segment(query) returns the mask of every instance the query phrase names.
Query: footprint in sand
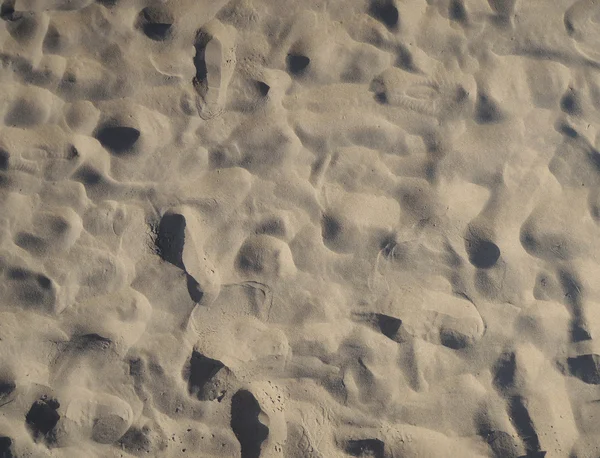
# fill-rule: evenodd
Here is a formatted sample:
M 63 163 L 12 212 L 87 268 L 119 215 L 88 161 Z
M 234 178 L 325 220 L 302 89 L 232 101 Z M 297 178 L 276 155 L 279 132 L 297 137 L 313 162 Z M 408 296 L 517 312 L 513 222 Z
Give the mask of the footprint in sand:
M 198 33 L 195 44 L 196 54 L 194 58 L 194 65 L 196 69 L 196 74 L 193 81 L 194 86 L 198 94 L 197 107 L 199 115 L 204 119 L 211 119 L 221 114 L 225 108 L 228 86 L 234 71 L 236 61 L 234 44 L 235 40 L 235 29 L 222 23 L 217 20 L 213 20 L 204 26 Z

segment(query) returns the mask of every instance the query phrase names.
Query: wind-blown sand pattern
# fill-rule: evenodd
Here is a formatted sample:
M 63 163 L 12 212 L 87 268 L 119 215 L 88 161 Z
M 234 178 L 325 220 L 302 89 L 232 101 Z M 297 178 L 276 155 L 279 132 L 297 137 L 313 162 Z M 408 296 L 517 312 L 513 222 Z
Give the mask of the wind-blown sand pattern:
M 0 15 L 0 458 L 93 457 L 390 458 L 600 458 L 600 65 L 600 3 L 595 0 L 144 0 L 3 0 Z

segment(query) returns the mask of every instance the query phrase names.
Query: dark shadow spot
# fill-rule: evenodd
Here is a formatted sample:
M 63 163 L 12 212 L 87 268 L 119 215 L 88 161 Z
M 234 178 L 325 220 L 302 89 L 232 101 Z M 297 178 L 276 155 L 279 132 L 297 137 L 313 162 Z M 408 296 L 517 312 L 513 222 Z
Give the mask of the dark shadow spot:
M 142 29 L 145 35 L 149 38 L 156 41 L 161 41 L 167 38 L 172 25 L 173 24 L 157 23 L 147 23 L 142 26 Z
M 273 218 L 265 221 L 257 227 L 256 232 L 258 234 L 267 234 L 277 236 L 283 236 L 285 233 L 285 228 L 283 222 L 279 219 Z
M 182 260 L 185 238 L 186 219 L 182 214 L 166 213 L 161 219 L 159 224 L 155 243 L 158 254 L 163 260 L 172 264 L 184 270 L 183 258 Z
M 568 35 L 571 36 L 575 33 L 575 28 L 569 16 L 569 15 L 568 11 L 564 16 L 564 25 Z
M 560 125 L 559 130 L 563 135 L 565 135 L 570 138 L 577 138 L 578 134 L 576 130 L 572 127 L 567 124 L 562 124 Z
M 392 0 L 372 0 L 369 9 L 369 14 L 376 19 L 381 22 L 389 29 L 394 29 L 398 26 L 399 20 L 399 14 L 398 10 L 394 4 Z
M 600 222 L 600 206 L 596 204 L 591 203 L 590 206 L 589 211 L 590 209 L 590 214 L 597 224 L 598 223 Z
M 469 256 L 470 263 L 477 268 L 484 269 L 493 267 L 497 262 L 500 256 L 500 250 L 498 246 L 492 242 L 487 240 L 480 240 L 476 239 L 474 240 L 466 240 L 466 250 Z
M 356 457 L 363 457 L 384 458 L 385 444 L 384 442 L 378 439 L 360 439 L 358 440 L 348 440 L 344 445 L 344 450 L 346 454 Z
M 14 241 L 16 245 L 33 254 L 42 254 L 46 250 L 47 246 L 46 241 L 42 238 L 27 232 L 20 232 L 16 234 Z
M 508 412 L 512 422 L 517 432 L 521 438 L 528 454 L 532 452 L 538 452 L 541 450 L 538 436 L 527 408 L 524 399 L 520 396 L 513 396 L 508 399 Z
M 416 70 L 414 63 L 414 59 L 412 54 L 409 49 L 401 44 L 397 46 L 396 56 L 396 60 L 395 65 L 400 68 L 406 71 L 411 72 L 415 72 Z
M 261 410 L 258 402 L 251 392 L 244 390 L 240 390 L 233 395 L 231 405 L 231 418 L 230 425 L 233 432 L 241 445 L 241 458 L 259 458 L 261 453 L 261 445 L 267 439 L 269 432 L 269 428 L 260 422 L 259 417 Z
M 16 0 L 5 0 L 0 7 L 0 18 L 6 21 L 11 21 L 15 19 L 15 6 Z
M 160 363 L 155 361 L 152 361 L 148 363 L 148 369 L 152 376 L 157 377 L 165 377 L 165 372 L 164 368 Z
M 449 4 L 448 14 L 450 19 L 462 23 L 466 22 L 467 18 L 467 13 L 464 5 L 462 0 L 451 0 Z
M 6 399 L 10 397 L 16 389 L 16 385 L 14 381 L 9 381 L 4 380 L 0 381 L 0 404 L 5 403 Z
M 511 15 L 497 14 L 496 15 L 492 15 L 489 19 L 490 24 L 494 25 L 494 26 L 502 31 L 504 30 L 508 30 L 511 26 Z
M 0 172 L 0 188 L 8 190 L 12 189 L 14 183 L 10 176 L 9 176 L 5 173 Z
M 76 85 L 77 81 L 76 75 L 70 71 L 68 69 L 63 75 L 61 80 L 57 89 L 59 93 L 69 98 L 75 94 L 78 90 Z M 101 92 L 103 90 L 99 85 L 97 90 Z
M 571 36 L 574 34 L 575 30 L 573 26 L 571 21 L 567 19 L 565 19 L 564 24 L 568 35 Z
M 375 98 L 376 102 L 382 105 L 384 105 L 388 104 L 388 100 L 387 96 L 385 92 L 376 92 L 374 95 L 374 100 Z
M 38 274 L 29 270 L 20 268 L 9 268 L 7 272 L 7 279 L 13 282 L 9 287 L 16 296 L 21 305 L 38 306 L 43 306 L 51 309 L 54 305 L 56 299 L 55 294 L 52 290 L 43 289 L 37 281 Z
M 22 43 L 30 41 L 35 35 L 40 26 L 40 22 L 34 13 L 26 12 L 13 12 L 11 15 L 6 27 L 9 33 L 15 41 Z
M 6 114 L 4 119 L 4 123 L 9 126 L 26 127 L 32 127 L 42 122 L 43 116 L 38 107 L 31 101 L 24 98 L 20 98 L 15 101 Z
M 437 183 L 438 175 L 438 164 L 435 159 L 424 165 L 424 170 L 425 176 L 428 182 L 435 185 Z
M 84 184 L 86 187 L 91 186 L 95 186 L 101 184 L 104 180 L 100 172 L 88 165 L 84 165 L 78 169 L 74 176 L 74 178 Z
M 394 317 L 382 314 L 375 314 L 375 316 L 379 329 L 383 335 L 393 340 L 400 328 L 402 324 L 402 320 Z
M 188 382 L 188 391 L 190 395 L 196 395 L 200 399 L 204 399 L 204 392 L 206 384 L 222 369 L 226 366 L 222 362 L 207 357 L 195 351 L 193 351 L 190 362 L 190 370 Z
M 94 351 L 105 351 L 110 349 L 113 345 L 113 343 L 111 339 L 102 336 L 95 333 L 90 333 L 92 334 L 78 335 L 73 337 L 70 341 L 70 345 L 72 349 L 83 352 Z
M 457 268 L 463 266 L 463 260 L 459 254 L 456 251 L 447 241 L 444 245 L 445 253 L 444 259 L 447 265 L 453 268 Z
M 140 131 L 132 127 L 122 126 L 104 126 L 98 130 L 95 137 L 108 151 L 116 155 L 124 155 L 128 153 L 138 140 L 140 136 Z
M 325 377 L 325 378 L 321 380 L 321 384 L 334 399 L 338 402 L 345 404 L 348 400 L 348 390 L 341 376 L 335 375 Z
M 494 376 L 493 381 L 495 386 L 498 391 L 503 392 L 511 389 L 514 385 L 516 373 L 516 357 L 514 353 L 503 353 L 493 367 L 493 374 Z
M 287 68 L 290 73 L 295 76 L 300 76 L 305 72 L 308 67 L 310 63 L 310 59 L 306 56 L 298 54 L 293 54 L 291 53 L 287 55 L 286 64 L 287 62 Z
M 30 278 L 32 274 L 28 270 L 20 268 L 12 268 L 8 270 L 7 275 L 8 279 L 12 280 L 21 281 L 25 281 Z
M 593 166 L 594 166 L 597 172 L 600 172 L 600 154 L 597 150 L 592 148 L 588 153 L 588 158 Z
M 432 130 L 426 130 L 421 135 L 422 140 L 425 145 L 428 156 L 434 160 L 432 161 L 441 160 L 446 153 L 444 145 L 445 142 L 440 133 Z M 430 162 L 430 165 L 432 165 L 436 162 Z
M 538 239 L 535 235 L 531 227 L 526 223 L 522 227 L 520 233 L 520 241 L 524 249 L 531 255 L 537 257 L 542 257 L 544 254 L 544 248 Z
M 265 97 L 268 95 L 270 88 L 270 86 L 265 83 L 261 81 L 257 81 L 256 84 L 258 90 L 260 94 L 264 97 Z
M 9 165 L 10 155 L 7 151 L 1 148 L 0 149 L 0 170 L 4 171 L 8 170 Z
M 42 291 L 38 288 L 26 285 L 21 285 L 17 291 L 18 296 L 20 300 L 27 304 L 36 306 L 43 305 L 44 299 L 44 295 Z
M 51 279 L 44 275 L 40 274 L 38 274 L 36 278 L 39 285 L 42 289 L 46 290 L 50 290 L 52 287 L 52 283 Z
M 582 112 L 582 104 L 580 99 L 578 95 L 570 88 L 563 96 L 560 101 L 560 106 L 562 111 L 568 114 L 573 115 L 580 115 Z
M 141 379 L 145 372 L 145 361 L 140 358 L 133 358 L 129 360 L 129 375 L 137 379 Z
M 188 293 L 193 301 L 197 303 L 201 301 L 203 296 L 203 292 L 198 282 L 190 275 L 186 273 L 186 280 Z
M 440 329 L 440 333 L 439 335 L 441 344 L 446 347 L 454 350 L 458 350 L 463 349 L 469 346 L 471 342 L 467 335 L 460 333 L 455 330 L 448 328 L 444 327 Z
M 209 153 L 209 160 L 211 168 L 215 169 L 218 168 L 223 168 L 232 167 L 236 165 L 236 159 L 232 157 L 227 151 L 219 148 L 220 149 L 211 150 Z
M 369 91 L 374 92 L 374 98 L 378 103 L 383 104 L 387 104 L 388 102 L 387 92 L 386 85 L 381 76 L 379 76 L 374 78 L 371 82 L 369 86 Z
M 584 382 L 588 384 L 596 385 L 600 385 L 600 355 L 596 354 L 587 354 L 574 357 L 568 358 L 568 365 L 570 373 Z
M 239 252 L 236 261 L 236 267 L 243 271 L 250 271 L 255 270 L 253 271 L 259 272 L 262 266 L 260 264 L 258 265 L 255 264 L 255 253 L 251 250 L 247 249 Z
M 66 220 L 61 217 L 55 217 L 51 219 L 48 225 L 48 229 L 56 236 L 60 236 L 67 232 L 70 226 Z
M 57 410 L 60 406 L 57 400 L 43 397 L 39 400 L 34 402 L 25 418 L 27 426 L 35 439 L 45 439 L 51 442 L 53 441 L 53 435 L 52 433 L 60 418 L 60 416 Z
M 149 454 L 152 450 L 152 442 L 150 438 L 150 429 L 146 427 L 142 428 L 135 427 L 131 427 L 117 443 L 126 451 L 136 455 L 142 453 Z
M 583 319 L 573 318 L 571 325 L 570 334 L 572 342 L 581 342 L 588 341 L 592 340 L 592 336 L 591 332 L 588 328 L 587 324 Z
M 332 216 L 325 214 L 322 218 L 321 224 L 322 228 L 322 236 L 325 241 L 331 241 L 337 238 L 340 234 L 342 230 L 342 225 L 337 219 Z
M 570 307 L 572 317 L 571 328 L 571 338 L 573 342 L 579 342 L 591 340 L 592 336 L 588 325 L 584 315 L 583 302 L 583 286 L 579 280 L 571 273 L 566 270 L 561 269 L 558 273 L 558 275 L 563 292 L 564 300 Z
M 207 69 L 205 59 L 205 53 L 206 47 L 211 38 L 209 34 L 201 30 L 197 35 L 196 40 L 194 45 L 195 49 L 195 55 L 193 61 L 196 71 L 194 82 L 195 85 L 199 85 L 200 87 L 205 88 L 206 84 L 207 74 Z
M 572 274 L 566 270 L 560 270 L 559 273 L 559 278 L 563 289 L 565 300 L 570 304 L 576 306 L 580 306 L 582 302 L 583 290 L 583 286 L 579 280 Z
M 514 1 L 510 0 L 488 0 L 489 6 L 496 12 L 498 17 L 503 18 L 509 19 L 514 12 Z
M 4 436 L 0 436 L 0 458 L 13 458 L 12 447 L 12 442 L 11 438 Z
M 396 239 L 395 235 L 389 234 L 382 239 L 379 245 L 380 250 L 382 255 L 387 258 L 393 255 L 394 251 L 398 245 Z
M 63 39 L 60 33 L 54 24 L 50 24 L 47 29 L 46 34 L 43 41 L 42 48 L 45 53 L 53 54 L 59 52 L 63 46 Z
M 477 97 L 475 109 L 475 121 L 479 124 L 488 124 L 501 122 L 504 119 L 501 111 L 494 100 L 489 96 L 480 93 Z
M 138 25 L 147 37 L 155 41 L 163 41 L 169 37 L 171 30 L 173 18 L 171 14 L 163 8 L 157 7 L 146 7 L 141 10 L 138 16 Z
M 74 145 L 70 145 L 70 146 L 67 153 L 67 160 L 75 160 L 79 158 L 80 156 L 80 154 L 76 147 Z
M 467 100 L 469 95 L 467 91 L 463 86 L 459 85 L 456 89 L 455 95 L 455 99 L 454 99 L 457 103 L 461 104 Z

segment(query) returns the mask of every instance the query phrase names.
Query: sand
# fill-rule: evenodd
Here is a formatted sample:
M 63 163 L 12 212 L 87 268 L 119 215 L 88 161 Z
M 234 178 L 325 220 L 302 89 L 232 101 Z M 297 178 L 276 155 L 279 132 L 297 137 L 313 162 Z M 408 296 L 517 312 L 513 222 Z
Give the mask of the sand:
M 0 458 L 93 457 L 390 458 L 600 458 L 600 129 L 600 2 L 589 0 L 3 0 L 0 17 Z

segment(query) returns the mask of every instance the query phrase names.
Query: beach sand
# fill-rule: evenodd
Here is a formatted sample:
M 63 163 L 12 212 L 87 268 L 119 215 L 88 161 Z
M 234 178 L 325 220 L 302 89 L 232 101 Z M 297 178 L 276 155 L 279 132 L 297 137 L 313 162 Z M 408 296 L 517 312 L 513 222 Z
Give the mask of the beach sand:
M 599 458 L 600 449 L 600 1 L 579 0 L 3 0 L 0 17 L 0 458 L 94 457 L 389 458 Z

